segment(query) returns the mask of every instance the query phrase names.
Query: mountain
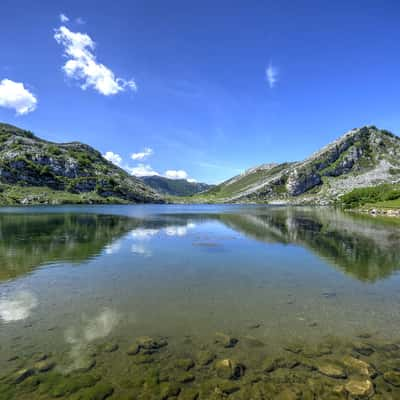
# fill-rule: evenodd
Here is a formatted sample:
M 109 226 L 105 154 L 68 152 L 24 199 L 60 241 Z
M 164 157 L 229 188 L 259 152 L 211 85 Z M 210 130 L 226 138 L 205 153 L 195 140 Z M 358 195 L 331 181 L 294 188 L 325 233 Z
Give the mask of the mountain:
M 180 196 L 190 196 L 207 190 L 213 187 L 213 185 L 209 185 L 205 183 L 190 182 L 185 179 L 171 179 L 155 175 L 153 176 L 148 176 L 140 178 L 146 185 L 152 188 L 157 192 L 163 195 Z
M 139 180 L 105 159 L 98 151 L 87 145 L 77 142 L 59 144 L 42 140 L 31 132 L 6 124 L 0 123 L 0 203 L 7 204 L 21 203 L 25 204 L 48 203 L 54 204 L 61 203 L 84 203 L 131 202 L 135 203 L 150 202 L 162 202 L 160 195 Z
M 251 169 L 214 187 L 210 190 L 197 196 L 197 201 L 212 202 L 261 202 L 303 204 L 330 204 L 339 200 L 342 195 L 356 188 L 373 186 L 384 183 L 395 183 L 400 182 L 400 138 L 388 131 L 379 129 L 374 126 L 368 126 L 351 130 L 335 141 L 315 153 L 305 160 L 300 162 L 290 162 L 279 164 L 265 164 Z

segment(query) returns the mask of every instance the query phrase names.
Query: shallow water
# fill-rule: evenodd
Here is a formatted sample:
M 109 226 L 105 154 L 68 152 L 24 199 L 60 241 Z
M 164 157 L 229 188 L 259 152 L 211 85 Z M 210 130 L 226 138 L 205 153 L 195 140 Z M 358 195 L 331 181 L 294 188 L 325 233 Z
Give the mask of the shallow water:
M 344 387 L 352 377 L 367 379 L 363 374 L 350 372 L 340 359 L 346 355 L 373 362 L 376 372 L 370 378 L 376 398 L 400 398 L 397 387 L 383 379 L 384 373 L 398 371 L 393 366 L 387 371 L 380 365 L 390 359 L 400 363 L 399 338 L 400 306 L 400 225 L 394 221 L 345 214 L 337 210 L 246 206 L 71 206 L 0 209 L 0 369 L 1 373 L 0 398 L 150 398 L 274 398 L 282 393 L 283 398 L 347 398 L 352 391 L 334 389 L 339 382 Z M 300 359 L 294 368 L 280 367 L 277 379 L 263 367 L 266 357 L 303 356 L 308 352 L 315 365 L 311 367 Z M 110 387 L 100 396 L 92 390 L 101 384 L 95 378 L 91 385 L 56 391 L 54 386 L 96 373 Z M 318 372 L 317 357 L 323 357 L 322 361 L 338 363 L 346 369 L 346 377 L 332 378 Z M 218 361 L 226 358 L 244 366 L 242 376 L 220 377 Z M 168 345 L 138 347 L 138 355 L 127 355 L 128 348 L 141 336 L 149 336 Z M 186 383 L 180 375 L 183 368 L 175 365 L 182 359 L 194 360 Z M 50 371 L 41 372 L 34 366 L 39 354 L 46 355 L 51 365 Z M 354 342 L 366 341 L 373 350 L 368 356 L 354 350 Z M 315 379 L 329 389 L 321 394 L 312 391 L 309 379 Z M 215 359 L 203 366 L 198 352 L 210 351 Z M 331 352 L 318 355 L 306 349 L 329 346 Z M 20 380 L 15 378 L 25 367 L 30 372 Z M 171 376 L 163 380 L 159 376 L 166 369 Z M 104 351 L 104 345 L 119 347 L 114 351 Z M 227 382 L 236 384 L 236 388 L 223 389 Z M 223 346 L 228 337 L 235 340 L 228 347 Z M 137 383 L 132 375 L 143 377 L 144 381 Z M 166 395 L 168 385 L 177 387 Z M 256 395 L 245 390 L 259 390 Z M 308 389 L 313 397 L 305 397 Z M 298 384 L 300 393 L 293 389 Z

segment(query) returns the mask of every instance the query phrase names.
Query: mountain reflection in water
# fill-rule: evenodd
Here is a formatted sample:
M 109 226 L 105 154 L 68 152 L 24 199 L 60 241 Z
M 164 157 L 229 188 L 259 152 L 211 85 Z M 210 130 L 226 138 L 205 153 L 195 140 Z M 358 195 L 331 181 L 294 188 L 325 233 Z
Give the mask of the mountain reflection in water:
M 249 238 L 270 244 L 278 243 L 299 245 L 313 252 L 335 267 L 360 281 L 373 282 L 387 277 L 400 268 L 400 225 L 367 217 L 350 215 L 334 209 L 283 208 L 277 207 L 236 208 L 223 212 L 160 213 L 141 218 L 121 215 L 66 213 L 0 214 L 0 280 L 11 279 L 27 273 L 37 267 L 51 263 L 68 262 L 79 264 L 102 254 L 112 254 L 118 252 L 122 241 L 128 237 L 135 239 L 130 251 L 136 255 L 151 256 L 152 252 L 147 239 L 156 236 L 162 230 L 166 236 L 184 237 L 193 227 L 209 221 L 218 222 Z

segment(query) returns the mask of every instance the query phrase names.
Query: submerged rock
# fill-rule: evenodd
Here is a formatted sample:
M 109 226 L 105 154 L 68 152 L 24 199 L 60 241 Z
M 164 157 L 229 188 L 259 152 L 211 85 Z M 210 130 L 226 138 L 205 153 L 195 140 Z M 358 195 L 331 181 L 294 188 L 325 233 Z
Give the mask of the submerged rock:
M 244 365 L 233 360 L 229 359 L 221 359 L 223 360 L 218 360 L 215 364 L 215 368 L 218 376 L 225 379 L 238 379 L 240 378 L 244 375 L 245 369 Z
M 133 344 L 128 348 L 127 353 L 129 355 L 134 355 L 138 354 L 140 350 L 140 346 L 136 343 Z
M 374 391 L 374 387 L 372 382 L 368 379 L 351 379 L 346 383 L 345 387 L 346 391 L 354 398 L 360 399 L 361 398 L 368 398 L 373 395 Z
M 210 351 L 206 350 L 202 350 L 204 351 L 199 351 L 198 355 L 197 353 L 197 359 L 199 365 L 205 366 L 211 363 L 216 357 L 216 355 Z
M 92 387 L 82 390 L 84 391 L 80 392 L 75 396 L 74 395 L 74 400 L 104 400 L 111 396 L 114 392 L 114 388 L 109 384 L 104 382 L 101 382 Z
M 292 353 L 297 354 L 301 353 L 303 350 L 303 345 L 299 343 L 289 343 L 284 346 L 284 348 L 285 350 Z
M 263 371 L 269 373 L 274 371 L 277 369 L 292 369 L 299 365 L 299 361 L 297 359 L 290 357 L 267 357 L 264 361 L 262 367 Z
M 223 333 L 219 332 L 217 332 L 215 342 L 222 345 L 223 347 L 227 348 L 231 348 L 235 346 L 238 342 L 238 339 L 235 338 Z
M 93 358 L 84 358 L 79 360 L 74 364 L 73 369 L 76 372 L 82 373 L 83 372 L 87 372 L 91 370 L 96 364 L 96 360 Z
M 375 351 L 373 347 L 369 344 L 361 342 L 358 342 L 353 344 L 353 350 L 358 353 L 365 356 L 369 356 Z
M 116 343 L 107 343 L 106 345 L 105 343 L 103 350 L 108 353 L 117 351 L 119 349 L 119 345 Z
M 20 370 L 19 370 L 14 374 L 14 378 L 13 381 L 18 384 L 34 374 L 34 370 L 30 368 L 25 368 Z
M 49 371 L 55 367 L 55 362 L 45 359 L 45 360 L 37 362 L 34 366 L 34 369 L 38 371 L 39 372 L 45 372 Z
M 176 361 L 176 365 L 177 367 L 186 371 L 187 371 L 194 367 L 195 364 L 193 360 L 189 358 L 182 358 L 184 359 L 179 359 Z
M 180 386 L 178 385 L 179 384 L 166 382 L 161 384 L 161 391 L 160 389 L 161 395 L 161 399 L 167 399 L 171 398 L 175 396 L 178 396 L 181 390 Z
M 384 372 L 383 378 L 386 382 L 394 386 L 399 387 L 400 387 L 400 372 L 396 371 L 389 371 L 385 373 Z
M 332 363 L 327 362 L 323 362 L 325 363 L 317 364 L 317 370 L 322 374 L 329 377 L 337 379 L 341 379 L 346 378 L 347 375 L 344 369 L 340 366 Z
M 129 355 L 135 355 L 141 352 L 145 354 L 151 354 L 168 345 L 167 340 L 162 338 L 160 339 L 156 339 L 146 336 L 138 337 L 134 343 L 128 348 L 127 353 Z
M 347 367 L 350 372 L 354 372 L 354 373 L 367 376 L 372 377 L 376 375 L 376 373 L 374 369 L 371 365 L 364 361 L 353 357 L 351 356 L 345 356 L 342 360 L 343 364 Z

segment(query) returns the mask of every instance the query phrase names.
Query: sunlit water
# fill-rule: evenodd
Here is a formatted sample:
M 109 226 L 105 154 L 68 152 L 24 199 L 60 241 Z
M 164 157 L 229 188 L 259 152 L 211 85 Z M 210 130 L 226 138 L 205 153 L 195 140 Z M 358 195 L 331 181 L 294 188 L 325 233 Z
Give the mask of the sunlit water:
M 162 337 L 168 340 L 168 354 L 172 357 L 194 357 L 199 349 L 213 348 L 217 331 L 237 338 L 236 357 L 249 358 L 249 351 L 255 351 L 254 359 L 262 358 L 267 353 L 279 353 L 288 343 L 299 342 L 311 346 L 333 336 L 339 340 L 350 341 L 366 333 L 380 340 L 398 341 L 400 321 L 400 226 L 397 222 L 356 216 L 329 209 L 280 208 L 249 206 L 79 206 L 3 209 L 0 214 L 0 367 L 5 375 L 27 365 L 35 353 L 51 354 L 62 373 L 69 373 L 79 366 L 80 360 L 92 346 L 117 342 L 121 356 L 99 360 L 93 369 L 122 371 L 132 358 L 126 358 L 126 349 L 140 336 Z M 113 396 L 118 399 L 126 390 L 117 382 Z M 16 397 L 25 398 L 22 391 Z

